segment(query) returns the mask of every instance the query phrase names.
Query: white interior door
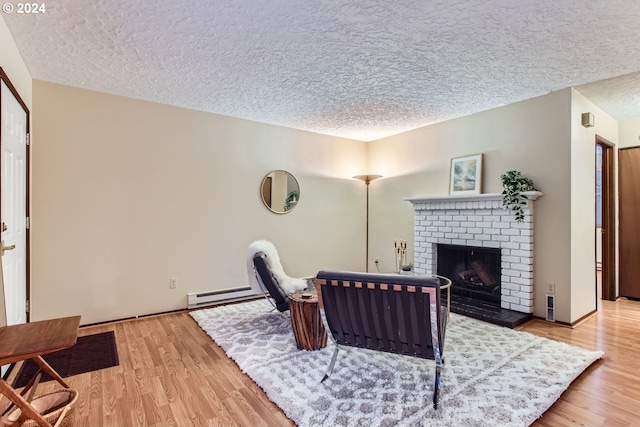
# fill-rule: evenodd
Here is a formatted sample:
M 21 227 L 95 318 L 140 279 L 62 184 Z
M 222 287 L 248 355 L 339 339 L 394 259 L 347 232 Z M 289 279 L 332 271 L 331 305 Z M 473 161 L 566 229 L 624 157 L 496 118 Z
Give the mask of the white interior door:
M 7 326 L 27 322 L 26 305 L 27 298 L 26 267 L 27 253 L 26 249 L 27 187 L 27 112 L 3 80 L 2 80 L 0 97 L 1 105 L 0 163 L 1 173 L 0 180 L 1 208 L 0 217 L 1 237 L 0 252 L 2 263 L 6 316 Z

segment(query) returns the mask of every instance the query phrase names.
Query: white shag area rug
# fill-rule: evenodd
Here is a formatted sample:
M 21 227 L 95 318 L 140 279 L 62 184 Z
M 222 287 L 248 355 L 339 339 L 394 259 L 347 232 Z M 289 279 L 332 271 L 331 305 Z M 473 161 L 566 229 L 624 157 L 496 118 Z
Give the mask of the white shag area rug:
M 261 300 L 195 311 L 190 314 L 201 327 L 266 393 L 298 426 L 465 426 L 528 426 L 545 412 L 580 373 L 604 354 L 599 351 L 592 351 L 486 323 L 452 313 L 446 333 L 442 385 L 438 410 L 433 409 L 432 398 L 435 367 L 433 361 L 356 348 L 341 349 L 333 373 L 324 383 L 320 382 L 328 366 L 334 346 L 330 341 L 326 348 L 318 351 L 297 350 L 289 321 L 276 312 L 270 311 L 271 307 L 266 300 Z

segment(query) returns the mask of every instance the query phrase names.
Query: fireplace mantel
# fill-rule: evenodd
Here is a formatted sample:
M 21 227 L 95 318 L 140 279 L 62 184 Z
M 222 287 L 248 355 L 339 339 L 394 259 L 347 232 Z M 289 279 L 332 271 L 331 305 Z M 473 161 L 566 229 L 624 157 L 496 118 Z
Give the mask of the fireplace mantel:
M 457 202 L 458 201 L 462 202 L 471 201 L 502 201 L 503 197 L 501 193 L 485 193 L 481 194 L 454 195 L 438 196 L 415 197 L 405 198 L 404 200 L 414 204 L 419 203 Z M 529 200 L 535 200 L 544 194 L 538 191 L 522 192 Z

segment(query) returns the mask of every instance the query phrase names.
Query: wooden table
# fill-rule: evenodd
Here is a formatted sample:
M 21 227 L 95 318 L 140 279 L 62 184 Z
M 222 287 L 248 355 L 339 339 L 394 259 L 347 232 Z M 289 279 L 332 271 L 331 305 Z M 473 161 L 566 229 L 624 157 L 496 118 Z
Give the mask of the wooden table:
M 65 388 L 70 388 L 61 376 L 40 356 L 73 346 L 76 343 L 80 316 L 74 316 L 15 325 L 7 326 L 0 331 L 0 366 L 30 359 L 39 365 L 40 369 L 20 393 L 0 377 L 0 392 L 5 396 L 15 405 L 22 410 L 27 419 L 32 419 L 42 427 L 51 427 L 50 423 L 45 420 L 30 404 L 43 373 L 47 373 Z
M 289 296 L 289 308 L 292 327 L 298 349 L 313 350 L 318 350 L 325 347 L 327 343 L 327 334 L 324 327 L 320 313 L 318 302 L 317 290 L 309 291 L 297 291 Z

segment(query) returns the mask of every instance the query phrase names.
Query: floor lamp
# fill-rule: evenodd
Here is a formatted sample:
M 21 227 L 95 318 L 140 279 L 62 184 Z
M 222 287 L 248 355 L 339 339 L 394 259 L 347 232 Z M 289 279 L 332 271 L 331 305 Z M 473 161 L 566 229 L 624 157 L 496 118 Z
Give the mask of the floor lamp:
M 368 272 L 369 248 L 369 184 L 373 181 L 382 177 L 381 175 L 357 175 L 352 178 L 362 181 L 366 184 L 366 234 L 365 247 L 366 255 L 365 253 L 366 265 L 366 272 Z

